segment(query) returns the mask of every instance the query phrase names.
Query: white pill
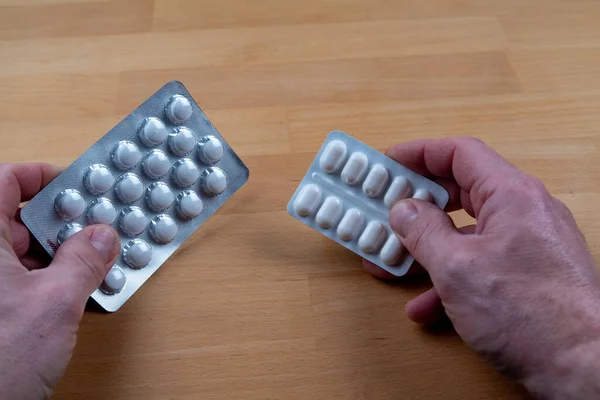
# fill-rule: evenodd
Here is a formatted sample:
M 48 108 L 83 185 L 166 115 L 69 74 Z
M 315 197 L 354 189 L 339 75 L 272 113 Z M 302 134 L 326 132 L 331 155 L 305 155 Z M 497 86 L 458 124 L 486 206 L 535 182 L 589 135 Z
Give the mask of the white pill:
M 61 229 L 58 234 L 57 239 L 59 245 L 63 243 L 68 239 L 83 229 L 82 225 L 75 223 L 70 223 L 61 228 Z
M 111 269 L 107 274 L 104 279 L 101 289 L 104 292 L 108 294 L 113 294 L 118 293 L 122 290 L 125 285 L 126 281 L 126 275 L 124 271 L 119 267 L 115 265 Z
M 111 154 L 111 156 L 113 163 L 118 169 L 123 170 L 128 170 L 136 166 L 140 162 L 142 155 L 137 145 L 129 141 L 120 141 L 114 148 Z
M 142 163 L 142 168 L 146 176 L 152 179 L 157 179 L 167 174 L 170 168 L 170 162 L 167 156 L 163 151 L 159 150 L 153 150 L 145 157 Z
M 201 161 L 206 164 L 214 164 L 218 162 L 222 157 L 224 153 L 223 145 L 219 139 L 213 136 L 207 136 L 202 139 L 198 144 L 198 155 Z
M 377 251 L 381 246 L 386 237 L 386 230 L 383 224 L 377 221 L 372 221 L 367 224 L 365 229 L 359 238 L 358 245 L 361 250 L 366 253 L 373 253 Z
M 196 139 L 192 131 L 184 127 L 182 127 L 177 129 L 169 135 L 168 141 L 168 145 L 171 152 L 178 156 L 184 156 L 191 152 L 196 145 Z
M 91 193 L 95 195 L 101 194 L 107 192 L 111 188 L 115 181 L 113 176 L 109 169 L 105 166 L 100 164 L 94 164 L 87 169 L 84 175 L 84 184 L 87 190 Z
M 396 203 L 400 200 L 410 197 L 412 187 L 410 183 L 406 178 L 402 177 L 396 177 L 392 182 L 389 188 L 384 197 L 384 203 L 390 208 Z
M 136 201 L 143 195 L 144 189 L 143 183 L 141 181 L 135 174 L 128 173 L 120 177 L 115 186 L 115 192 L 118 198 L 122 201 L 126 203 L 131 203 Z
M 148 188 L 146 196 L 146 201 L 148 205 L 152 210 L 157 211 L 162 211 L 168 208 L 172 204 L 174 200 L 174 196 L 172 192 L 168 186 L 164 183 L 160 182 L 152 183 Z
M 101 198 L 94 201 L 88 210 L 87 216 L 90 221 L 94 224 L 104 224 L 108 225 L 112 224 L 115 220 L 117 216 L 117 212 L 114 206 L 110 200 L 105 198 Z
M 323 152 L 319 162 L 321 169 L 327 173 L 333 173 L 339 170 L 345 159 L 346 154 L 347 150 L 345 145 L 342 141 L 336 140 L 329 143 Z
M 185 97 L 181 95 L 173 95 L 169 100 L 166 107 L 166 114 L 171 122 L 177 125 L 181 124 L 186 121 L 191 117 L 192 111 L 192 106 L 190 101 Z
M 192 160 L 186 158 L 179 160 L 173 165 L 172 178 L 176 185 L 183 187 L 188 187 L 195 183 L 199 179 L 200 173 L 199 169 Z
M 312 215 L 315 210 L 320 203 L 321 197 L 321 191 L 318 186 L 313 184 L 309 184 L 304 187 L 296 198 L 294 205 L 294 209 L 296 213 L 300 216 L 305 217 Z
M 150 245 L 143 240 L 139 239 L 135 239 L 130 241 L 124 246 L 123 251 L 123 258 L 128 265 L 133 268 L 139 269 L 145 267 L 151 261 L 152 257 L 152 249 Z
M 345 241 L 349 241 L 355 238 L 360 231 L 362 227 L 364 220 L 363 214 L 359 210 L 355 209 L 349 209 L 346 213 L 340 222 L 337 228 L 337 234 L 341 240 Z
M 378 196 L 383 190 L 387 184 L 389 179 L 389 174 L 387 170 L 382 164 L 377 164 L 372 167 L 363 184 L 362 188 L 364 193 L 368 196 L 373 198 Z
M 202 201 L 198 195 L 193 191 L 189 190 L 185 191 L 178 195 L 176 202 L 176 208 L 177 212 L 182 218 L 187 219 L 192 219 L 200 215 L 203 209 L 203 205 Z
M 141 141 L 146 145 L 150 147 L 156 146 L 163 142 L 166 138 L 168 134 L 165 124 L 158 118 L 150 117 L 145 120 L 139 130 L 138 135 Z
M 218 168 L 209 168 L 202 174 L 202 188 L 207 194 L 217 195 L 221 193 L 226 189 L 227 185 L 227 177 L 225 173 L 222 169 Z
M 384 245 L 380 253 L 380 256 L 384 264 L 391 266 L 397 265 L 401 261 L 402 251 L 403 247 L 396 235 L 392 234 L 388 239 Z
M 429 202 L 433 202 L 433 198 L 432 193 L 425 189 L 417 189 L 415 193 L 413 197 L 413 198 L 418 199 L 420 199 Z
M 354 152 L 349 158 L 341 173 L 341 177 L 344 182 L 349 185 L 354 185 L 362 180 L 367 170 L 368 164 L 368 160 L 367 156 L 363 153 L 359 152 Z
M 55 200 L 55 208 L 58 214 L 65 220 L 72 220 L 82 215 L 85 211 L 86 207 L 86 203 L 80 192 L 74 189 L 65 189 L 59 193 Z
M 127 207 L 121 212 L 121 216 L 119 225 L 121 229 L 126 235 L 131 236 L 136 236 L 142 233 L 146 228 L 148 224 L 147 217 L 141 209 L 137 207 Z
M 170 242 L 174 239 L 176 235 L 178 230 L 177 225 L 171 217 L 167 215 L 159 215 L 152 219 L 149 227 L 151 235 L 156 242 L 161 244 L 165 244 Z
M 341 216 L 343 208 L 342 201 L 338 198 L 334 196 L 330 196 L 325 199 L 322 206 L 317 213 L 315 219 L 316 223 L 323 229 L 328 229 L 335 225 L 338 221 Z

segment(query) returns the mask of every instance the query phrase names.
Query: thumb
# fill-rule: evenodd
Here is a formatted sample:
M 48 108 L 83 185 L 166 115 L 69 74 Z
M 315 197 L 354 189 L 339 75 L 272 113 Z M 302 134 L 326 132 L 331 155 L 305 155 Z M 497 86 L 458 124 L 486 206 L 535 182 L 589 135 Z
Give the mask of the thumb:
M 107 225 L 93 225 L 84 229 L 67 240 L 58 249 L 52 262 L 49 267 L 49 271 L 56 272 L 61 279 L 73 282 L 72 287 L 84 301 L 101 285 L 105 276 L 115 262 L 120 250 L 120 240 L 116 231 Z

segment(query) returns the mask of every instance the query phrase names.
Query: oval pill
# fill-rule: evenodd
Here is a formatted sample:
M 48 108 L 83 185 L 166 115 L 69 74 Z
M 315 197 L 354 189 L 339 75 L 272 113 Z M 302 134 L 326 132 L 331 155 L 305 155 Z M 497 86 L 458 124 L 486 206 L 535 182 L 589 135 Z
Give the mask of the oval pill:
M 201 161 L 206 164 L 214 164 L 221 160 L 224 153 L 223 145 L 219 139 L 213 136 L 209 136 L 202 138 L 198 145 L 198 155 Z
M 87 215 L 89 220 L 94 224 L 102 224 L 111 225 L 115 220 L 117 216 L 117 212 L 114 206 L 110 200 L 105 198 L 101 198 L 94 201 L 90 207 Z
M 136 236 L 142 233 L 146 228 L 148 224 L 147 217 L 141 209 L 137 207 L 126 207 L 122 212 L 119 226 L 124 233 L 129 236 Z
M 373 198 L 378 196 L 380 194 L 387 184 L 389 179 L 389 174 L 387 170 L 384 166 L 380 164 L 375 164 L 371 169 L 364 181 L 363 186 L 363 192 L 368 196 Z
M 193 109 L 190 101 L 185 97 L 181 95 L 173 95 L 169 100 L 166 106 L 166 110 L 165 111 L 167 116 L 172 123 L 178 125 L 183 123 L 188 120 L 191 116 Z
M 180 217 L 187 219 L 192 219 L 200 215 L 203 209 L 203 205 L 202 201 L 198 195 L 194 191 L 188 190 L 179 194 L 177 198 L 176 205 L 176 210 Z
M 384 245 L 380 253 L 380 256 L 384 264 L 391 266 L 397 265 L 401 261 L 402 251 L 403 247 L 396 235 L 392 234 L 388 239 Z
M 368 160 L 367 156 L 363 153 L 359 152 L 354 152 L 349 158 L 341 173 L 341 177 L 344 182 L 349 185 L 354 185 L 361 181 L 363 178 L 368 166 Z
M 417 189 L 413 197 L 414 198 L 423 200 L 429 202 L 433 202 L 433 198 L 432 193 L 425 189 Z
M 396 177 L 392 182 L 389 188 L 384 197 L 384 203 L 390 208 L 396 203 L 400 200 L 410 197 L 410 193 L 412 189 L 410 182 L 404 177 Z
M 118 198 L 122 201 L 126 203 L 131 203 L 136 201 L 143 195 L 144 189 L 143 183 L 141 181 L 135 174 L 129 173 L 120 177 L 115 187 L 115 192 Z
M 339 198 L 332 196 L 326 198 L 321 207 L 317 213 L 315 219 L 316 223 L 323 229 L 327 229 L 333 226 L 338 220 L 341 215 L 343 207 L 342 202 Z
M 165 124 L 159 119 L 154 117 L 150 117 L 145 120 L 142 124 L 138 133 L 139 138 L 146 146 L 153 147 L 158 145 L 162 143 L 166 138 L 168 134 Z
M 150 232 L 152 237 L 157 243 L 161 244 L 165 244 L 170 242 L 174 239 L 176 235 L 178 230 L 177 225 L 171 217 L 167 215 L 159 215 L 151 220 L 150 225 Z
M 142 155 L 137 145 L 132 142 L 128 141 L 121 141 L 114 147 L 111 156 L 113 163 L 118 169 L 123 170 L 128 170 L 136 166 L 140 162 Z
M 202 180 L 202 188 L 207 194 L 217 195 L 221 193 L 226 189 L 227 185 L 227 177 L 225 173 L 222 169 L 218 168 L 209 168 L 203 173 Z
M 294 209 L 297 214 L 303 217 L 307 217 L 313 213 L 319 204 L 321 199 L 321 191 L 318 186 L 313 184 L 309 184 L 304 187 L 299 194 L 296 199 L 294 203 Z
M 89 192 L 95 195 L 101 194 L 107 192 L 111 188 L 115 181 L 113 176 L 109 169 L 105 166 L 101 164 L 94 164 L 87 169 L 84 175 L 84 185 Z
M 152 210 L 157 211 L 162 211 L 170 207 L 174 200 L 174 196 L 171 190 L 165 183 L 161 182 L 157 182 L 152 184 L 148 187 L 146 197 L 146 201 L 148 205 Z
M 386 230 L 383 224 L 377 221 L 372 221 L 367 224 L 365 229 L 359 238 L 358 245 L 361 250 L 366 253 L 373 253 L 378 250 L 385 239 L 386 235 Z
M 196 165 L 192 160 L 186 158 L 178 161 L 173 165 L 173 169 L 172 178 L 177 185 L 181 187 L 188 187 L 195 183 L 199 179 L 200 175 L 200 171 Z
M 57 241 L 59 245 L 63 243 L 68 239 L 83 229 L 83 226 L 77 223 L 70 223 L 61 228 L 61 229 L 58 234 L 57 239 Z
M 150 245 L 143 240 L 139 239 L 135 239 L 130 241 L 124 246 L 123 251 L 123 258 L 128 265 L 133 268 L 137 269 L 145 267 L 152 259 L 152 249 Z
M 182 127 L 177 129 L 169 135 L 168 141 L 168 145 L 171 152 L 178 156 L 184 156 L 191 152 L 196 145 L 196 139 L 192 131 L 184 127 Z
M 337 234 L 341 240 L 345 241 L 349 241 L 356 237 L 356 236 L 360 231 L 362 227 L 364 219 L 363 215 L 359 210 L 355 209 L 351 209 L 347 211 L 337 227 Z
M 152 150 L 144 159 L 142 163 L 142 168 L 146 176 L 152 179 L 157 179 L 167 174 L 170 168 L 170 162 L 167 156 L 163 151 L 159 150 Z
M 122 290 L 125 285 L 126 281 L 126 275 L 124 271 L 119 267 L 115 265 L 111 269 L 104 278 L 101 290 L 107 294 L 114 294 L 118 293 Z
M 342 141 L 336 140 L 329 143 L 322 154 L 319 162 L 321 169 L 327 173 L 333 173 L 337 171 L 341 166 L 344 162 L 347 150 L 345 145 Z
M 72 220 L 77 218 L 85 212 L 86 207 L 86 203 L 80 192 L 74 189 L 65 189 L 59 193 L 55 200 L 55 208 L 58 214 L 65 220 Z

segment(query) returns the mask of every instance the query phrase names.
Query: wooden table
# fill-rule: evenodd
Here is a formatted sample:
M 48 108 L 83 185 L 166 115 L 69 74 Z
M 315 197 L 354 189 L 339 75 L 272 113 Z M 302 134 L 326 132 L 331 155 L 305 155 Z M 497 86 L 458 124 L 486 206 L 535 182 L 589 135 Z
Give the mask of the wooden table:
M 403 305 L 428 284 L 411 282 L 383 283 L 363 273 L 359 258 L 288 216 L 284 207 L 328 131 L 339 128 L 382 150 L 393 143 L 426 137 L 474 135 L 488 142 L 518 166 L 537 176 L 573 210 L 596 257 L 600 252 L 598 140 L 600 136 L 600 3 L 596 0 L 213 0 L 0 0 L 0 124 L 2 161 L 46 161 L 67 165 L 167 80 L 182 80 L 211 119 L 251 169 L 251 180 L 223 209 L 205 224 L 117 314 L 85 313 L 73 361 L 56 394 L 56 399 L 474 399 L 525 398 L 525 392 L 484 365 L 453 333 L 431 333 L 409 322 L 403 315 Z

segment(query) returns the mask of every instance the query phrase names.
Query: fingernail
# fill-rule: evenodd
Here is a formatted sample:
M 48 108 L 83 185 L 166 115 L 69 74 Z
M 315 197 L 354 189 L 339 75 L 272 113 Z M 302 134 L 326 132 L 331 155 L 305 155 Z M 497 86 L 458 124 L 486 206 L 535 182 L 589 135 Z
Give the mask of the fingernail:
M 418 210 L 417 209 L 412 202 L 406 201 L 402 201 L 394 205 L 390 213 L 390 224 L 392 229 L 399 235 L 404 238 L 405 238 L 409 231 L 410 227 L 416 219 Z
M 107 227 L 97 227 L 90 237 L 90 241 L 93 246 L 98 250 L 103 257 L 106 263 L 112 261 L 113 253 L 113 249 L 115 248 L 117 241 L 115 235 L 111 229 Z

